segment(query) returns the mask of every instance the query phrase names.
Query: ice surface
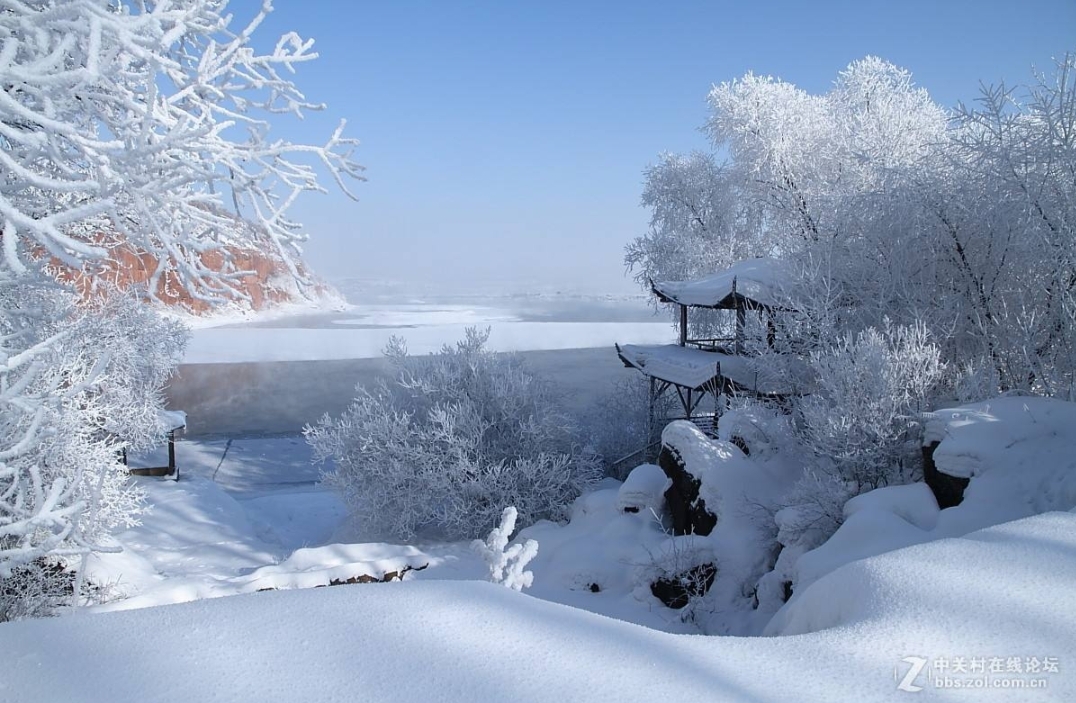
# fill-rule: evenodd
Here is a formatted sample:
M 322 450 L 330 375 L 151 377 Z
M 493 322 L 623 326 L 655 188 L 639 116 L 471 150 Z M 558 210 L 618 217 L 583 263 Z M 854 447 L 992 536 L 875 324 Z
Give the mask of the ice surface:
M 412 354 L 436 353 L 445 344 L 452 344 L 464 337 L 467 321 L 410 328 L 335 329 L 305 328 L 216 328 L 195 330 L 184 356 L 184 364 L 378 358 L 393 335 L 404 338 Z M 616 341 L 625 339 L 645 343 L 668 340 L 672 333 L 667 322 L 505 322 L 493 324 L 487 348 L 492 351 L 552 350 L 612 346 Z

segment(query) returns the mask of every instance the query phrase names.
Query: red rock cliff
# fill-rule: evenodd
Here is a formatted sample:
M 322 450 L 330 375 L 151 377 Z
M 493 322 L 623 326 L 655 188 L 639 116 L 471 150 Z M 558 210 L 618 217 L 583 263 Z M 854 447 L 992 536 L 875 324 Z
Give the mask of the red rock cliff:
M 283 302 L 299 302 L 304 299 L 285 262 L 267 239 L 251 247 L 228 246 L 221 250 L 204 252 L 200 256 L 203 265 L 211 270 L 220 271 L 226 260 L 226 251 L 236 270 L 248 272 L 232 284 L 249 298 L 249 303 L 236 296 L 236 303 L 254 310 L 263 310 Z M 123 290 L 133 287 L 148 287 L 159 262 L 154 255 L 139 249 L 117 236 L 101 233 L 95 237 L 95 244 L 109 251 L 107 258 L 86 262 L 80 269 L 74 269 L 54 261 L 50 268 L 59 280 L 73 285 L 83 297 L 92 297 L 102 284 L 111 284 Z M 181 308 L 195 314 L 204 314 L 210 311 L 211 304 L 192 296 L 174 271 L 168 271 L 158 279 L 155 294 L 157 299 L 169 306 Z M 325 284 L 315 281 L 312 293 L 322 295 L 329 290 Z M 296 265 L 305 279 L 316 281 L 302 263 Z

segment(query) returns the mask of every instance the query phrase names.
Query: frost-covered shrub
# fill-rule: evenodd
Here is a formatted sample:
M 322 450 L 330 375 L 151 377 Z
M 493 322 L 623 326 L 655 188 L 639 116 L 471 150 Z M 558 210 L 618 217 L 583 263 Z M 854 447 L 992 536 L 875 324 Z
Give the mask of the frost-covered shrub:
M 928 395 L 941 376 L 943 368 L 938 347 L 931 342 L 924 326 L 895 326 L 888 323 L 881 329 L 870 328 L 855 336 L 845 335 L 831 348 L 812 353 L 811 362 L 816 374 L 817 392 L 802 400 L 800 408 L 803 423 L 802 440 L 813 455 L 813 463 L 817 470 L 851 483 L 855 493 L 908 479 L 912 466 L 909 451 L 918 448 L 911 433 L 918 425 L 918 415 L 925 410 Z
M 607 472 L 612 473 L 618 461 L 640 451 L 659 438 L 657 434 L 663 426 L 663 419 L 672 414 L 674 396 L 667 393 L 656 399 L 653 410 L 655 419 L 652 426 L 649 418 L 650 406 L 648 380 L 640 374 L 635 373 L 629 377 L 619 380 L 609 392 L 599 399 L 585 420 L 587 440 L 601 457 Z M 622 479 L 636 464 L 619 467 L 620 473 L 615 478 Z M 645 461 L 646 456 L 640 456 L 638 463 Z
M 533 584 L 533 572 L 523 570 L 537 556 L 539 546 L 536 540 L 528 539 L 524 542 L 509 546 L 510 537 L 514 531 L 518 515 L 516 508 L 510 506 L 503 510 L 499 524 L 490 532 L 485 541 L 476 539 L 471 546 L 481 554 L 489 569 L 491 582 L 519 591 Z
M 578 430 L 573 420 L 561 410 L 551 386 L 528 371 L 519 357 L 490 353 L 484 346 L 489 334 L 472 329 L 454 346 L 445 345 L 439 354 L 420 358 L 409 356 L 401 340 L 394 340 L 385 351 L 395 368 L 395 377 L 370 389 L 360 387 L 352 405 L 338 418 L 324 417 L 317 425 L 306 428 L 306 436 L 319 460 L 333 459 L 336 469 L 323 475 L 326 483 L 339 491 L 363 529 L 405 540 L 425 531 L 455 539 L 475 536 L 498 519 L 503 505 L 514 505 L 525 525 L 542 518 L 561 519 L 574 498 L 602 476 L 599 458 L 578 443 Z
M 34 561 L 15 568 L 8 577 L 0 579 L 0 623 L 25 618 L 46 616 L 53 612 L 57 607 L 70 600 L 74 584 L 74 574 L 65 569 L 63 562 L 55 559 L 40 558 Z
M 765 458 L 785 456 L 797 452 L 797 441 L 794 424 L 790 415 L 771 404 L 750 398 L 737 398 L 731 400 L 732 406 L 721 415 L 718 430 L 718 439 L 734 444 L 754 458 Z
M 840 526 L 844 518 L 844 505 L 851 497 L 881 486 L 904 483 L 914 478 L 919 452 L 920 415 L 926 408 L 928 396 L 943 374 L 939 349 L 931 341 L 923 326 L 895 326 L 887 323 L 881 330 L 872 327 L 854 337 L 845 334 L 833 347 L 813 353 L 810 360 L 816 375 L 817 392 L 800 402 L 801 424 L 798 438 L 806 451 L 806 470 L 789 491 L 770 507 L 781 551 L 774 568 L 759 582 L 758 595 L 763 608 L 777 609 L 795 582 L 795 565 L 800 555 L 823 544 Z

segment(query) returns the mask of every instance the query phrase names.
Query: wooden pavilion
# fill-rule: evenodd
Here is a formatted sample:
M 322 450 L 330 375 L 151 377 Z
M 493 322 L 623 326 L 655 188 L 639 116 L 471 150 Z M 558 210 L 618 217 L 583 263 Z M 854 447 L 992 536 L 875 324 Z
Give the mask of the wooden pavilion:
M 640 370 L 649 380 L 650 432 L 647 445 L 652 441 L 657 420 L 654 415 L 658 400 L 669 391 L 675 392 L 683 412 L 683 417 L 667 417 L 663 420 L 686 419 L 696 422 L 707 433 L 716 434 L 718 417 L 732 395 L 744 395 L 782 400 L 795 392 L 763 377 L 745 349 L 745 331 L 748 315 L 757 315 L 760 323 L 765 326 L 767 341 L 772 348 L 776 335 L 775 315 L 788 307 L 782 303 L 787 277 L 781 263 L 772 259 L 750 259 L 738 263 L 726 269 L 695 280 L 652 282 L 652 290 L 659 301 L 679 306 L 679 335 L 677 344 L 657 345 L 616 345 L 617 354 L 625 366 Z M 732 337 L 689 338 L 688 308 L 730 311 L 734 316 Z M 713 411 L 703 412 L 703 401 L 708 398 L 713 401 Z

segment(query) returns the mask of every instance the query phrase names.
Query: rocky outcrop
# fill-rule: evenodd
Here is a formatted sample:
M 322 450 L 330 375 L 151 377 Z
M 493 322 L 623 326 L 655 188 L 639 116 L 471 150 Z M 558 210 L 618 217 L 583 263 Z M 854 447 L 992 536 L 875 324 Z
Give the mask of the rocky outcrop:
M 922 447 L 922 454 L 924 481 L 934 494 L 939 508 L 943 509 L 959 505 L 963 500 L 964 492 L 970 482 L 969 478 L 951 476 L 938 470 L 934 458 L 934 453 L 941 442 L 934 441 Z
M 703 596 L 711 587 L 717 574 L 717 567 L 711 563 L 703 563 L 669 577 L 662 577 L 650 584 L 651 593 L 670 609 L 682 609 L 690 603 L 691 599 Z
M 693 534 L 709 535 L 717 523 L 717 516 L 707 509 L 705 501 L 699 494 L 701 481 L 688 471 L 681 451 L 670 443 L 663 440 L 657 463 L 671 482 L 664 494 L 666 503 L 673 525 L 674 534 L 679 535 Z

